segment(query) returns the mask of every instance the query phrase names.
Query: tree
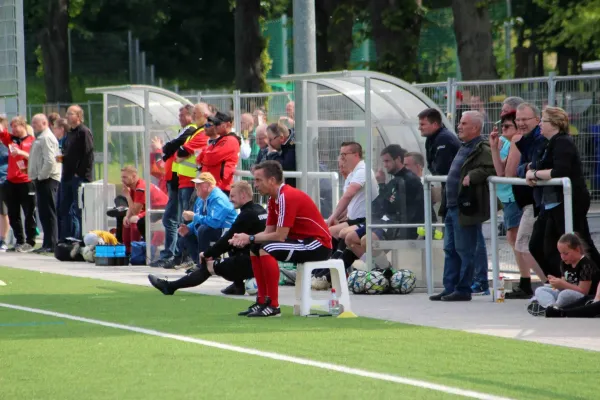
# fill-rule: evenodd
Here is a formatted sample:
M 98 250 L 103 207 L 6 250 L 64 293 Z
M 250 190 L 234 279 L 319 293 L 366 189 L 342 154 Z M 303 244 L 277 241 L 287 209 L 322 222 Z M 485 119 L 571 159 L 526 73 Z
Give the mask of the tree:
M 497 79 L 496 60 L 493 53 L 493 42 L 491 28 L 491 24 L 487 2 L 480 0 L 452 0 L 452 7 L 454 18 L 454 28 L 457 44 L 458 56 L 463 79 L 467 80 L 488 79 Z
M 417 63 L 418 49 L 422 18 L 422 9 L 418 0 L 370 0 L 371 36 L 375 43 L 377 57 L 376 70 L 396 76 L 407 81 L 418 81 L 418 68 Z
M 70 103 L 72 99 L 70 85 L 69 60 L 68 48 L 69 0 L 50 0 L 46 3 L 39 0 L 29 0 L 24 4 L 25 19 L 29 25 L 29 30 L 34 32 L 40 44 L 47 102 L 61 102 Z
M 261 0 L 236 0 L 234 15 L 235 33 L 235 84 L 237 89 L 246 92 L 262 92 L 267 90 L 266 77 L 266 73 L 269 66 L 264 54 L 266 49 L 266 41 L 262 33 L 260 24 L 261 18 Z

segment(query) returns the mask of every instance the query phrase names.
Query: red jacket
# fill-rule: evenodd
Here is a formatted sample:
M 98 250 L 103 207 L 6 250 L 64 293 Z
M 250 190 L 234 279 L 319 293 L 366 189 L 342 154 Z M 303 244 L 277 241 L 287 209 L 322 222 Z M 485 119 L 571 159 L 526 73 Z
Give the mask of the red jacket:
M 209 172 L 213 175 L 217 182 L 217 186 L 222 190 L 229 191 L 233 180 L 235 170 L 239 160 L 240 140 L 233 132 L 232 133 L 219 137 L 214 144 L 208 145 L 200 154 L 197 159 L 197 163 L 202 166 L 202 172 Z
M 159 180 L 158 187 L 165 193 L 167 193 L 167 189 L 165 175 L 165 163 L 162 159 L 162 151 L 155 151 L 150 154 L 151 159 L 150 160 L 151 172 L 151 176 L 152 176 Z
M 27 173 L 28 159 L 19 155 L 13 156 L 10 151 L 10 145 L 15 146 L 25 152 L 29 153 L 32 145 L 35 139 L 34 136 L 27 136 L 23 138 L 17 138 L 13 136 L 5 129 L 0 132 L 0 141 L 9 148 L 9 154 L 7 176 L 7 180 L 12 183 L 26 183 L 31 181 Z M 19 161 L 22 161 L 22 165 L 24 172 L 18 166 Z

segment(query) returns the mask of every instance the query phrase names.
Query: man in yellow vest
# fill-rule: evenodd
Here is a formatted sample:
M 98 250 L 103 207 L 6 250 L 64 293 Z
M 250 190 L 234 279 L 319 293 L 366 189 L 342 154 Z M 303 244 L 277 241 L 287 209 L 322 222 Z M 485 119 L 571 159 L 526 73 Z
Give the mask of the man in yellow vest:
M 193 109 L 192 116 L 196 129 L 177 150 L 175 154 L 176 158 L 173 164 L 173 172 L 177 173 L 179 182 L 178 187 L 178 218 L 180 223 L 182 220 L 182 212 L 191 210 L 190 200 L 194 191 L 194 184 L 192 180 L 197 175 L 196 157 L 207 144 L 208 138 L 205 132 L 205 127 L 207 119 L 211 114 L 207 103 L 197 103 Z M 164 268 L 172 268 L 184 262 L 183 258 L 182 249 L 177 248 L 173 258 L 159 265 Z

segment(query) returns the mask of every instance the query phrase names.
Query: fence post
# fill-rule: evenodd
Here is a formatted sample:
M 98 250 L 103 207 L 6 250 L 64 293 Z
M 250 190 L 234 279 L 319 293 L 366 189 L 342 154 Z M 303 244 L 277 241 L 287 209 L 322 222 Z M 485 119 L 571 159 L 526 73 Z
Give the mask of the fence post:
M 427 292 L 429 296 L 433 295 L 434 290 L 433 257 L 432 247 L 433 245 L 432 238 L 433 240 L 432 225 L 432 216 L 431 183 L 428 181 L 426 176 L 423 183 L 424 187 L 425 227 L 425 248 L 426 270 L 426 276 Z
M 572 209 L 573 211 L 572 196 L 572 189 L 571 180 L 568 178 L 562 178 L 563 188 L 564 205 L 565 213 L 565 232 L 570 233 L 574 231 L 573 222 L 573 214 Z
M 496 295 L 498 287 L 499 270 L 498 249 L 498 223 L 497 219 L 498 209 L 496 187 L 492 180 L 488 178 L 489 185 L 490 207 L 490 215 L 492 258 L 493 286 L 492 301 L 496 302 Z
M 89 100 L 88 99 L 87 106 L 89 124 L 89 128 L 91 132 L 94 132 L 93 127 L 93 121 L 92 114 L 91 101 Z M 60 111 L 60 108 L 59 109 Z
M 555 106 L 556 102 L 556 81 L 555 79 L 556 73 L 551 71 L 548 77 L 548 106 Z

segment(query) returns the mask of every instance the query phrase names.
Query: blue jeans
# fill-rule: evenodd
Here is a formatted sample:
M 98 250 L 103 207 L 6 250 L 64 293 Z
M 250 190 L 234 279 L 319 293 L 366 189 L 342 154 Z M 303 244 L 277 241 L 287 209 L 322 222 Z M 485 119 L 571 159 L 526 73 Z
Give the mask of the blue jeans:
M 488 268 L 488 259 L 486 245 L 485 240 L 483 236 L 482 229 L 479 229 L 477 240 L 476 251 L 474 265 L 474 278 L 473 283 L 478 283 L 483 290 L 489 289 Z
M 202 224 L 197 231 L 188 233 L 185 237 L 179 237 L 178 246 L 181 252 L 184 250 L 191 257 L 195 264 L 199 264 L 199 253 L 206 251 L 210 246 L 210 242 L 216 242 L 222 235 L 223 229 L 216 229 Z
M 470 294 L 473 280 L 475 263 L 478 259 L 477 254 L 482 254 L 481 250 L 478 251 L 478 246 L 473 246 L 473 243 L 477 243 L 479 235 L 483 240 L 481 224 L 466 226 L 460 226 L 458 220 L 459 216 L 458 207 L 448 208 L 445 220 L 445 227 L 444 248 L 445 256 L 443 280 L 444 292 L 448 293 L 457 292 Z
M 78 239 L 82 239 L 82 212 L 77 203 L 78 193 L 79 187 L 86 181 L 79 177 L 73 177 L 69 180 L 62 180 L 60 186 L 59 200 L 60 206 L 59 212 L 60 216 L 60 221 L 59 238 L 62 240 L 68 237 L 73 237 Z
M 165 211 L 163 215 L 162 222 L 165 229 L 165 248 L 160 253 L 160 259 L 171 259 L 177 252 L 178 233 L 177 235 L 178 222 L 180 218 L 179 208 L 178 191 L 172 189 L 170 183 L 167 184 L 168 192 L 168 201 L 165 207 Z
M 183 211 L 190 210 L 189 203 L 192 195 L 195 189 L 193 188 L 179 188 L 177 192 L 178 203 L 177 208 L 177 220 L 180 224 L 183 220 L 182 215 Z M 176 257 L 181 257 L 182 253 L 181 247 L 177 246 L 175 247 L 173 255 Z

